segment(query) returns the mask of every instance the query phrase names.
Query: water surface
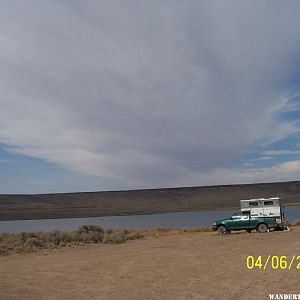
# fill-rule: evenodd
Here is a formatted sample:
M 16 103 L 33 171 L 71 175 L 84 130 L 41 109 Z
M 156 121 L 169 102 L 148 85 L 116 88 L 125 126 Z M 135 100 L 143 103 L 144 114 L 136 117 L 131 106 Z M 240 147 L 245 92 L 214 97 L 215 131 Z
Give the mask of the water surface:
M 214 221 L 225 218 L 230 217 L 232 213 L 237 211 L 224 210 L 219 211 L 203 211 L 189 212 L 167 213 L 144 215 L 114 216 L 99 217 L 79 218 L 53 219 L 26 220 L 8 221 L 0 221 L 0 231 L 13 233 L 20 232 L 48 231 L 55 230 L 76 230 L 80 226 L 86 224 L 93 224 L 98 225 L 104 228 L 127 229 L 139 228 L 144 229 L 163 227 L 183 228 L 188 227 L 211 226 Z M 291 206 L 285 208 L 285 214 L 288 221 L 293 222 L 296 220 L 300 220 L 300 206 Z

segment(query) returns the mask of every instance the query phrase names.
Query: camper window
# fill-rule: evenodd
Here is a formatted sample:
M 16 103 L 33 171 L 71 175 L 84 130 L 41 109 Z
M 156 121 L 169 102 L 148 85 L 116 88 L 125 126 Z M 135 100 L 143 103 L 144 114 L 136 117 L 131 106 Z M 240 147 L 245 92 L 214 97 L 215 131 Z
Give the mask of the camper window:
M 251 207 L 258 206 L 258 202 L 249 202 L 249 206 Z
M 273 205 L 273 201 L 264 201 L 264 205 L 267 206 L 272 206 Z

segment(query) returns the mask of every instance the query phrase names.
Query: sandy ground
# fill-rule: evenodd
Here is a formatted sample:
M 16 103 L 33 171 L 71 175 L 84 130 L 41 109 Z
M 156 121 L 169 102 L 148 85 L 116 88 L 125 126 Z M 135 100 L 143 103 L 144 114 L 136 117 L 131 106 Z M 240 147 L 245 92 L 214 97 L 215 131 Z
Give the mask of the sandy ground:
M 294 254 L 300 255 L 300 227 L 290 232 L 277 232 L 262 234 L 232 234 L 228 236 L 219 236 L 214 233 L 201 233 L 128 242 L 120 245 L 95 245 L 44 251 L 37 253 L 0 257 L 0 299 L 156 299 L 268 299 L 268 293 L 300 293 L 300 270 L 273 270 L 269 267 L 265 270 L 247 270 L 245 265 L 246 255 L 285 255 L 289 257 Z

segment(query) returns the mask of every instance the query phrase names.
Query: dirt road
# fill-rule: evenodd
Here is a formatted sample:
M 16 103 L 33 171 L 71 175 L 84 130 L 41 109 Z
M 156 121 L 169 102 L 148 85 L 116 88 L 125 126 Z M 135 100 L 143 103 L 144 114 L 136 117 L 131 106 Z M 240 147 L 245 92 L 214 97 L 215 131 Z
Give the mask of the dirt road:
M 189 235 L 173 236 L 129 242 L 118 245 L 95 245 L 44 251 L 37 253 L 0 257 L 0 299 L 157 299 L 268 299 L 268 293 L 300 293 L 300 270 L 273 270 L 269 267 L 265 270 L 247 270 L 245 265 L 246 255 L 285 255 L 289 257 L 294 254 L 300 255 L 300 227 L 290 232 L 278 232 L 263 234 L 232 234 L 228 236 L 219 236 L 214 233 L 198 233 Z

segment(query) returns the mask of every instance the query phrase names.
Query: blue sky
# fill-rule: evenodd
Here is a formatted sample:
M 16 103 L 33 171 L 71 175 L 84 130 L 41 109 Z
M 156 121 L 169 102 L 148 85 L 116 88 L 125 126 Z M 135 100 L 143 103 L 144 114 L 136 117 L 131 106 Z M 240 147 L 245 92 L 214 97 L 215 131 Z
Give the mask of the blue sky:
M 6 145 L 1 145 L 0 150 L 0 189 L 2 193 L 42 193 L 61 192 L 84 191 L 94 191 L 106 189 L 115 189 L 117 184 L 120 189 L 128 188 L 124 182 L 116 180 L 112 181 L 108 179 L 95 176 L 90 176 L 76 171 L 61 167 L 54 163 L 50 163 L 45 160 L 27 156 L 12 153 L 7 149 Z
M 300 171 L 300 1 L 150 1 L 28 1 L 21 1 L 0 2 L 0 193 L 39 193 L 108 190 L 282 181 L 299 179 Z

